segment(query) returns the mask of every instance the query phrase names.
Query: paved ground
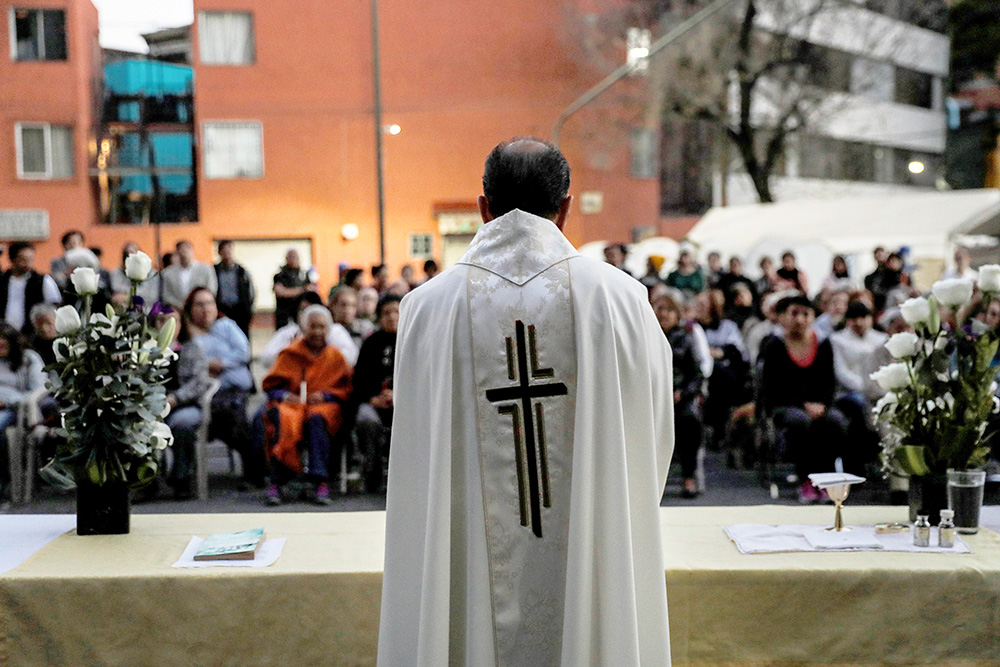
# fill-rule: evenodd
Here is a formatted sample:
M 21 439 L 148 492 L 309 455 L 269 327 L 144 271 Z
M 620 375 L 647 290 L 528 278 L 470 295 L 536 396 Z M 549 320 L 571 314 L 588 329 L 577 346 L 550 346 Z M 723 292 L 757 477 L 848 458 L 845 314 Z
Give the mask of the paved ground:
M 213 443 L 210 452 L 210 497 L 206 500 L 173 501 L 168 491 L 162 498 L 133 505 L 135 513 L 202 513 L 352 511 L 384 510 L 385 496 L 374 494 L 358 494 L 335 496 L 330 507 L 319 507 L 305 501 L 287 503 L 275 508 L 265 506 L 263 490 L 241 490 L 237 478 L 229 472 L 228 458 L 222 443 Z M 673 477 L 669 480 L 662 504 L 672 506 L 725 506 L 771 504 L 796 504 L 796 499 L 792 489 L 787 489 L 778 500 L 772 500 L 768 489 L 760 483 L 757 473 L 751 470 L 736 470 L 728 468 L 721 453 L 707 452 L 705 460 L 706 492 L 695 499 L 680 498 L 680 479 Z M 33 501 L 21 507 L 3 507 L 0 512 L 27 514 L 70 513 L 75 511 L 74 495 L 59 492 L 40 483 Z M 871 504 L 889 504 L 888 484 L 880 480 L 874 479 L 854 491 L 848 503 Z

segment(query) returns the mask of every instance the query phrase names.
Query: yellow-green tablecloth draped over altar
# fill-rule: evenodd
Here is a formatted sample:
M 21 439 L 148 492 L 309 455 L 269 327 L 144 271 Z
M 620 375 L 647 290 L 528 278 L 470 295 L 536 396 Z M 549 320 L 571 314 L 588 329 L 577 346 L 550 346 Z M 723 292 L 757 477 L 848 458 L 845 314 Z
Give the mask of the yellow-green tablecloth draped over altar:
M 82 538 L 67 532 L 0 579 L 0 665 L 25 665 L 363 665 L 375 663 L 383 554 L 384 513 L 355 513 L 172 515 L 134 515 L 131 535 Z M 828 524 L 834 515 L 831 507 L 768 507 L 662 508 L 672 652 L 675 665 L 913 665 L 1000 665 L 1000 536 L 987 530 L 966 538 L 975 554 L 887 553 L 886 552 L 739 554 L 721 528 L 734 523 Z M 281 557 L 271 568 L 171 569 L 192 536 L 260 527 L 271 537 L 288 538 Z M 847 507 L 844 519 L 849 524 L 905 520 L 905 507 Z

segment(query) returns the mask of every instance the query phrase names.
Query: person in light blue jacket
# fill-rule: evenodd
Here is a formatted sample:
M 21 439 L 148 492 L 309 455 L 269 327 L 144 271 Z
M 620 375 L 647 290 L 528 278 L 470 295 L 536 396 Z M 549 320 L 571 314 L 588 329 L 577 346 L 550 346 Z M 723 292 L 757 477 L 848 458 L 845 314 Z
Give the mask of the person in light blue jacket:
M 209 374 L 220 381 L 220 388 L 213 397 L 209 437 L 221 440 L 241 454 L 244 480 L 249 485 L 262 488 L 264 484 L 264 459 L 252 448 L 247 417 L 247 402 L 249 395 L 255 388 L 249 365 L 251 359 L 249 341 L 237 324 L 231 319 L 220 317 L 214 294 L 206 288 L 197 287 L 188 295 L 183 308 L 183 324 L 190 339 L 197 343 L 207 358 Z

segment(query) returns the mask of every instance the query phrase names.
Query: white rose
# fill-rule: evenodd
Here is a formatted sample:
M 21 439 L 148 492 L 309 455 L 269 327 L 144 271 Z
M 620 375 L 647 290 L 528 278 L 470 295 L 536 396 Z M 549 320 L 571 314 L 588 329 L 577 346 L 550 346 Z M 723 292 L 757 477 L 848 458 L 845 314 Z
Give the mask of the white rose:
M 904 301 L 899 307 L 902 316 L 907 323 L 912 326 L 927 323 L 930 318 L 930 305 L 927 299 L 922 297 L 915 297 Z
M 941 304 L 953 308 L 961 306 L 965 303 L 972 297 L 974 286 L 971 280 L 960 278 L 948 279 L 937 281 L 932 287 L 932 291 L 934 295 Z
M 80 316 L 75 307 L 67 305 L 61 307 L 56 310 L 56 317 L 55 326 L 58 333 L 63 336 L 75 333 L 81 328 L 82 324 Z
M 903 332 L 892 335 L 884 345 L 894 359 L 904 359 L 912 357 L 917 353 L 918 347 L 920 340 L 918 336 L 911 332 Z
M 881 388 L 887 391 L 893 391 L 904 388 L 910 385 L 910 378 L 909 371 L 906 364 L 902 363 L 893 363 L 885 366 L 870 375 L 871 379 L 878 383 Z
M 889 408 L 893 411 L 898 404 L 898 397 L 894 392 L 890 391 L 881 397 L 873 408 L 873 412 L 876 414 L 880 414 L 885 408 Z
M 141 251 L 137 251 L 127 256 L 125 260 L 125 274 L 132 282 L 142 282 L 147 278 L 152 268 L 152 260 L 148 255 Z
M 995 264 L 980 266 L 977 282 L 979 289 L 984 292 L 992 292 L 990 293 L 1000 292 L 1000 265 Z
M 164 422 L 155 422 L 149 441 L 150 445 L 155 449 L 160 450 L 164 449 L 172 444 L 173 440 L 173 436 L 169 427 Z
M 94 269 L 87 267 L 77 267 L 71 274 L 70 278 L 77 294 L 81 296 L 97 294 L 98 289 L 98 278 Z

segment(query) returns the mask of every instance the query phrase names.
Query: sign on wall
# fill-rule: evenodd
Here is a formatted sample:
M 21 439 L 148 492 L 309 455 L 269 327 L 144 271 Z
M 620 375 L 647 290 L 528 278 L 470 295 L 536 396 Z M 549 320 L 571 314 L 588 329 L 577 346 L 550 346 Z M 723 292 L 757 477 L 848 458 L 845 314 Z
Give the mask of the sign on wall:
M 49 215 L 47 210 L 41 209 L 0 209 L 0 239 L 12 241 L 41 241 L 49 238 Z

